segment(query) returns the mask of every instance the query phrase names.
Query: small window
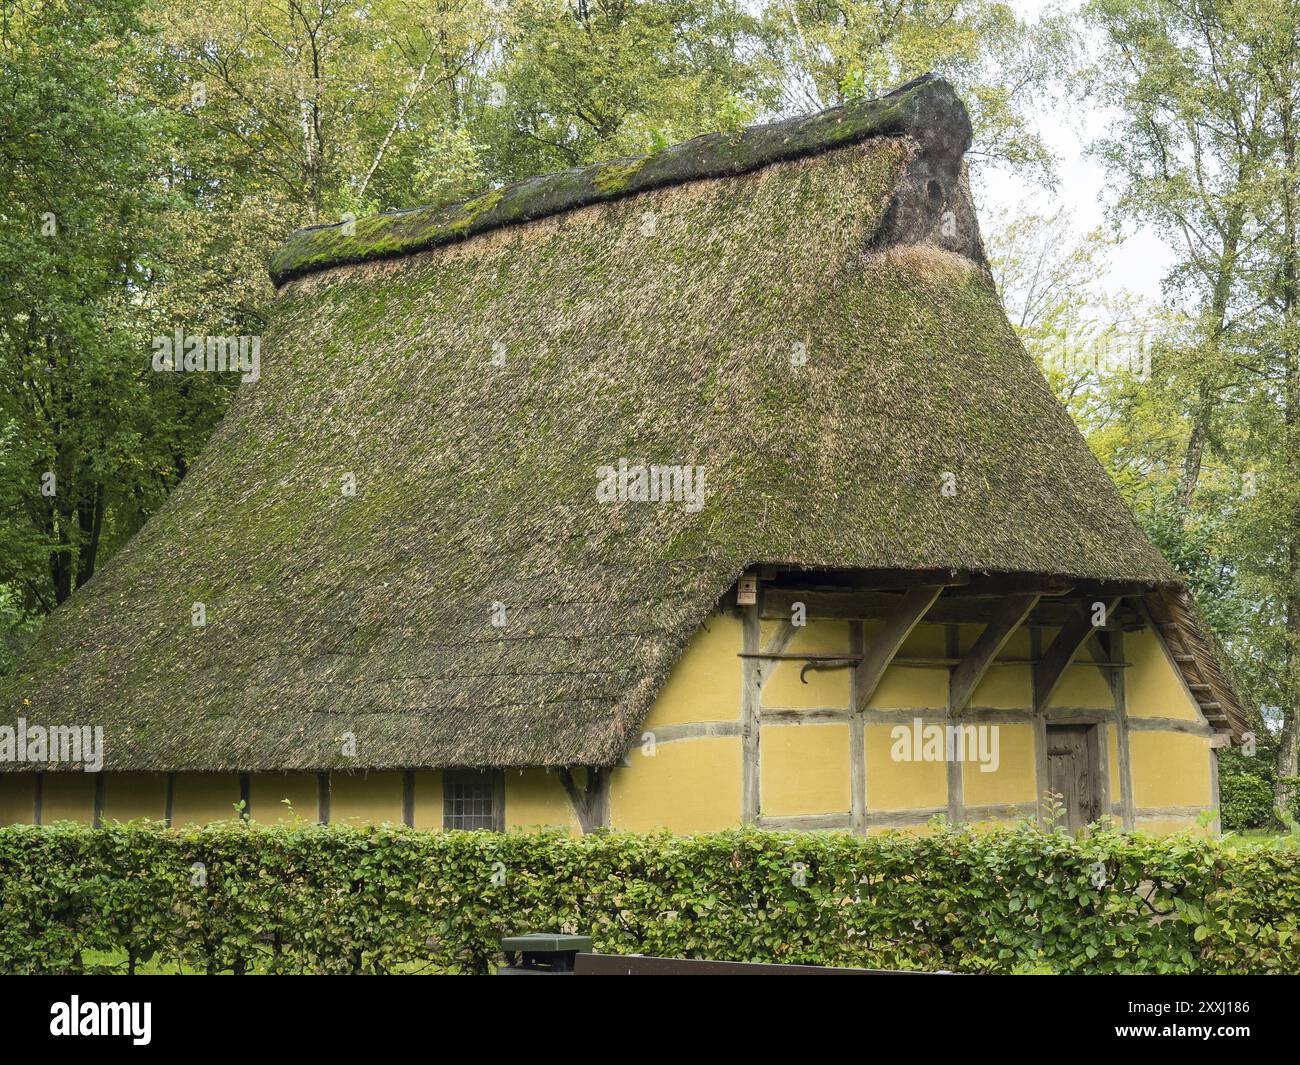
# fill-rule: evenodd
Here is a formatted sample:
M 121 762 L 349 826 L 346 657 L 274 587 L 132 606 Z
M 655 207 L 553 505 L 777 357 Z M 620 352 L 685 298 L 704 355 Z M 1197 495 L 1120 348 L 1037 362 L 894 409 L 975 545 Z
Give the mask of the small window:
M 445 770 L 443 774 L 443 791 L 444 799 L 443 828 L 448 829 L 473 830 L 504 830 L 504 777 L 498 770 Z

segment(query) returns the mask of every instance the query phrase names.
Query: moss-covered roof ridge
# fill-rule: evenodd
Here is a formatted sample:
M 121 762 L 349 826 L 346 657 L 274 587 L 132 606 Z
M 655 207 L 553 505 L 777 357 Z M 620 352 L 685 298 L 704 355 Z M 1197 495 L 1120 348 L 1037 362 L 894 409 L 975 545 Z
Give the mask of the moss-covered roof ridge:
M 856 100 L 815 113 L 747 127 L 734 132 L 705 134 L 654 153 L 606 161 L 525 179 L 455 204 L 386 212 L 346 223 L 306 228 L 294 233 L 271 260 L 269 271 L 275 285 L 322 269 L 395 257 L 462 240 L 477 234 L 670 185 L 696 180 L 738 175 L 777 162 L 815 154 L 878 136 L 907 135 L 921 145 L 923 154 L 943 158 L 955 171 L 971 141 L 971 125 L 964 105 L 948 81 L 927 73 L 880 98 Z

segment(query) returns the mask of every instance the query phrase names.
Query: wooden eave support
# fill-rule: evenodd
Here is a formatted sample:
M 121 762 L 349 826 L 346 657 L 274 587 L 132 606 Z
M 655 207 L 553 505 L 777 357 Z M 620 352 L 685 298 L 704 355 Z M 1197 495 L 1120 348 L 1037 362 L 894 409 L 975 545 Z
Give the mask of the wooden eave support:
M 965 708 L 977 687 L 996 657 L 1014 633 L 1026 619 L 1041 597 L 1039 593 L 1009 595 L 999 606 L 981 634 L 950 675 L 949 710 L 955 714 Z
M 1078 613 L 1061 628 L 1039 662 L 1035 664 L 1033 672 L 1033 704 L 1035 711 L 1040 712 L 1045 708 L 1062 681 L 1066 669 L 1096 630 L 1090 610 L 1085 602 L 1079 601 Z M 1107 620 L 1120 604 L 1122 597 L 1114 596 L 1103 600 Z
M 608 826 L 609 770 L 604 767 L 587 767 L 585 786 L 579 788 L 569 767 L 561 767 L 558 772 L 559 778 L 578 820 L 580 830 L 584 835 L 599 828 Z
M 882 630 L 865 649 L 861 660 L 855 668 L 856 711 L 864 710 L 889 665 L 907 638 L 945 588 L 943 584 L 921 584 L 910 587 L 901 597 L 887 616 Z

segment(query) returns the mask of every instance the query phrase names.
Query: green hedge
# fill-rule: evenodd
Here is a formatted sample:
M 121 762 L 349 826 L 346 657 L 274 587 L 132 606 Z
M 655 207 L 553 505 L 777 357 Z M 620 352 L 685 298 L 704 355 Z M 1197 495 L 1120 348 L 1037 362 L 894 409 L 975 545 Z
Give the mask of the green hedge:
M 1274 813 L 1275 751 L 1262 746 L 1249 756 L 1239 747 L 1222 748 L 1217 753 L 1220 777 L 1220 797 L 1222 825 L 1225 831 L 1238 831 L 1269 828 L 1276 824 Z
M 599 834 L 576 838 L 551 834 L 423 833 L 403 828 L 260 827 L 234 822 L 180 831 L 142 823 L 93 829 L 72 825 L 0 828 L 0 969 L 10 972 L 78 972 L 107 957 L 213 972 L 301 972 L 486 971 L 502 936 L 536 929 L 589 932 L 601 951 L 690 957 L 989 972 L 1300 972 L 1300 852 L 1285 840 L 1267 843 L 1098 832 L 1083 841 L 1025 826 L 983 835 L 943 828 L 927 836 L 741 832 L 694 836 Z

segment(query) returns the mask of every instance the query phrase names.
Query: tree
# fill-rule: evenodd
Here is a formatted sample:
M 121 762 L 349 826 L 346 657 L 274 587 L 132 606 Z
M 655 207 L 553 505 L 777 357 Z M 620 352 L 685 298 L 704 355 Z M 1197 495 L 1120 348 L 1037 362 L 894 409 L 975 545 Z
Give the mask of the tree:
M 168 196 L 155 177 L 167 129 L 164 117 L 147 115 L 127 90 L 128 73 L 143 53 L 137 0 L 110 0 L 95 7 L 65 0 L 5 4 L 0 22 L 0 163 L 7 178 L 0 193 L 0 466 L 5 473 L 4 510 L 0 522 L 0 584 L 17 586 L 26 609 L 49 609 L 91 578 L 105 545 L 125 539 L 175 482 L 173 445 L 192 443 L 188 427 L 202 424 L 201 402 L 157 403 L 167 389 L 149 369 L 149 268 L 168 239 L 158 220 L 166 215 Z M 169 432 L 159 428 L 168 417 L 176 420 Z
M 1178 251 L 1178 264 L 1167 281 L 1167 291 L 1183 308 L 1185 330 L 1166 353 L 1167 395 L 1178 399 L 1187 428 L 1181 451 L 1172 516 L 1177 532 L 1208 515 L 1225 552 L 1236 561 L 1234 577 L 1245 608 L 1236 657 L 1260 704 L 1277 708 L 1277 807 L 1286 806 L 1288 781 L 1297 775 L 1297 731 L 1300 708 L 1300 335 L 1297 324 L 1300 266 L 1297 144 L 1300 90 L 1300 9 L 1287 0 L 1094 0 L 1087 15 L 1103 36 L 1101 60 L 1090 73 L 1092 91 L 1121 114 L 1111 134 L 1098 148 L 1118 185 L 1117 216 L 1155 226 Z
M 513 179 L 603 159 L 643 153 L 704 132 L 744 125 L 774 103 L 776 87 L 753 56 L 759 21 L 737 0 L 520 0 L 510 6 L 503 39 L 503 59 L 493 74 L 487 105 L 470 125 L 488 147 L 488 169 L 499 179 Z
M 991 0 L 775 0 L 764 6 L 764 53 L 782 87 L 782 109 L 796 113 L 831 106 L 852 98 L 878 96 L 923 73 L 936 72 L 952 80 L 969 107 L 976 132 L 972 158 L 1001 161 L 1045 177 L 1051 171 L 1051 157 L 1032 128 L 1031 115 L 1059 73 L 1073 44 L 1065 20 L 1045 17 L 1035 27 L 1019 21 L 1009 5 Z

